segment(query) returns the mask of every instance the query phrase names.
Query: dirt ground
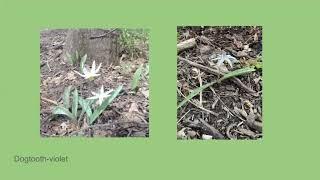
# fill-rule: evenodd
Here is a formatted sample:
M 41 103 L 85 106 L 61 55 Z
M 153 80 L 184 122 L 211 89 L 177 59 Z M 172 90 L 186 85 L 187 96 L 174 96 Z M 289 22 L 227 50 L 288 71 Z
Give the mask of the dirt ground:
M 137 93 L 133 93 L 130 86 L 135 70 L 142 64 L 148 64 L 148 57 L 140 57 L 132 60 L 128 58 L 124 58 L 121 62 L 119 66 L 102 66 L 99 72 L 100 76 L 91 81 L 83 78 L 74 72 L 76 69 L 79 73 L 79 67 L 74 67 L 69 63 L 64 61 L 62 57 L 67 30 L 43 30 L 40 34 L 40 62 L 41 76 L 40 93 L 41 97 L 40 112 L 40 133 L 42 137 L 78 136 L 91 137 L 149 137 L 149 113 L 148 106 L 149 92 L 148 73 L 144 74 L 141 80 Z M 92 96 L 91 91 L 97 92 L 103 84 L 105 91 L 111 89 L 115 89 L 122 84 L 124 88 L 117 97 L 107 108 L 93 125 L 85 126 L 81 123 L 78 125 L 69 121 L 68 117 L 62 116 L 53 116 L 52 111 L 55 106 L 62 103 L 62 95 L 66 87 L 71 85 L 78 90 L 80 96 L 86 98 Z M 144 47 L 141 51 L 146 51 L 143 53 L 148 54 L 148 47 Z M 67 123 L 67 129 L 61 126 Z
M 207 88 L 193 98 L 183 106 L 178 109 L 177 120 L 177 139 L 262 139 L 262 67 L 259 67 L 253 72 L 223 81 Z M 192 47 L 178 52 L 178 103 L 184 100 L 187 95 L 195 89 L 201 86 L 219 79 L 220 77 L 205 70 L 207 67 L 225 73 L 246 67 L 252 67 L 260 63 L 262 66 L 262 27 L 187 27 L 178 27 L 178 44 L 194 38 L 196 42 Z M 218 67 L 216 63 L 212 59 L 213 54 L 224 52 L 236 58 L 240 63 L 233 64 L 233 67 L 225 63 Z

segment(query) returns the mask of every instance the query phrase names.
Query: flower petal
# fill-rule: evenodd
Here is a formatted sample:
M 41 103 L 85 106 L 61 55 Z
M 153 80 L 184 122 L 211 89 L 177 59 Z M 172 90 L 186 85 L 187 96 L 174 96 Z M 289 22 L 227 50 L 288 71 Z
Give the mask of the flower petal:
M 91 69 L 91 72 L 94 72 L 95 70 L 95 61 L 93 61 Z
M 102 84 L 100 91 L 100 95 L 104 94 L 104 89 Z
M 110 90 L 104 93 L 104 94 L 108 94 L 107 95 L 114 91 L 113 89 Z
M 94 96 L 90 97 L 86 99 L 98 99 L 98 97 Z
M 89 73 L 87 69 L 86 69 L 84 66 L 82 70 L 84 74 L 88 74 Z
M 100 68 L 101 68 L 101 62 L 98 67 L 95 71 L 95 73 L 98 73 Z

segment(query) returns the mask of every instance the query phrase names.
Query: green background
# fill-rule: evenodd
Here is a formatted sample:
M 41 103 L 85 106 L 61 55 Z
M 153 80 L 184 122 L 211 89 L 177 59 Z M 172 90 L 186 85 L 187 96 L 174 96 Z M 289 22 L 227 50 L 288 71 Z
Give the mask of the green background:
M 112 179 L 239 179 L 299 179 L 319 177 L 319 135 L 320 119 L 318 114 L 319 106 L 319 39 L 320 30 L 318 4 L 311 1 L 292 2 L 288 1 L 200 1 L 177 0 L 156 2 L 145 0 L 136 1 L 60 0 L 49 1 L 39 0 L 0 0 L 0 12 L 1 26 L 0 30 L 1 68 L 0 72 L 1 88 L 0 98 L 1 142 L 0 179 L 18 179 L 32 177 L 47 179 L 91 179 L 95 178 Z M 134 27 L 151 28 L 150 43 L 150 90 L 150 139 L 118 138 L 102 138 L 90 139 L 78 138 L 42 139 L 39 135 L 39 53 L 39 30 L 46 27 L 53 28 L 84 27 Z M 177 25 L 263 25 L 264 87 L 263 95 L 264 127 L 264 139 L 259 141 L 176 141 L 176 29 Z M 13 162 L 13 155 L 61 155 L 69 155 L 70 163 L 49 163 L 19 164 Z

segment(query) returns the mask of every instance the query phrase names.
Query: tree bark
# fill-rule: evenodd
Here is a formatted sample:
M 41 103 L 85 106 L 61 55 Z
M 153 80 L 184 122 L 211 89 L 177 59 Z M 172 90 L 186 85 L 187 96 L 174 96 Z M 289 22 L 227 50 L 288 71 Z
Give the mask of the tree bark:
M 74 57 L 77 51 L 81 59 L 87 53 L 87 60 L 86 64 L 91 64 L 94 59 L 97 64 L 102 63 L 103 66 L 112 64 L 116 66 L 119 62 L 119 44 L 118 42 L 119 32 L 115 30 L 95 29 L 69 29 L 67 35 L 66 42 L 64 48 L 64 60 L 68 62 L 68 58 L 67 53 Z

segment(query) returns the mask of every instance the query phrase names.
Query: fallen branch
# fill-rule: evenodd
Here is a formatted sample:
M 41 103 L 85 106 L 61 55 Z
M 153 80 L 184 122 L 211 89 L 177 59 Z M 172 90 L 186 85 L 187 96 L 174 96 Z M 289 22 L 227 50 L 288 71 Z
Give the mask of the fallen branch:
M 207 122 L 200 118 L 199 121 L 206 126 L 206 128 L 210 130 L 211 131 L 211 135 L 217 139 L 224 139 L 224 136 L 214 127 L 208 124 Z
M 245 122 L 249 127 L 261 133 L 262 133 L 262 122 L 256 121 L 257 116 L 254 113 L 250 113 L 247 117 L 246 121 Z
M 115 29 L 113 29 L 109 31 L 104 33 L 104 34 L 96 36 L 92 36 L 88 39 L 95 39 L 105 37 L 109 34 L 110 34 L 115 31 L 117 30 Z
M 57 105 L 59 104 L 55 101 L 42 97 L 41 98 L 41 99 L 47 102 L 51 103 L 55 105 Z
M 177 45 L 177 49 L 178 53 L 184 50 L 194 47 L 196 44 L 196 39 L 194 38 L 190 38 L 192 39 L 189 39 L 185 41 L 181 42 L 178 44 Z

